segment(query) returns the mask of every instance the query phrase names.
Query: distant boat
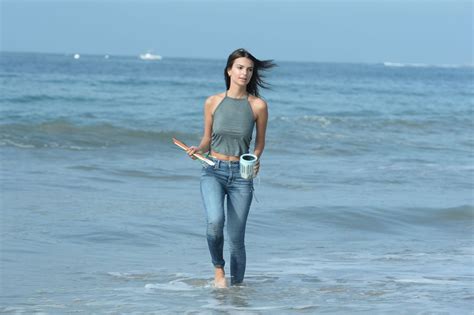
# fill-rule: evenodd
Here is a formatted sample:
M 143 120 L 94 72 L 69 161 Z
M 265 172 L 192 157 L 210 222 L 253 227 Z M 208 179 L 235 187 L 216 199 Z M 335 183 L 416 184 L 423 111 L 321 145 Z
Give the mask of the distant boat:
M 144 54 L 140 54 L 140 59 L 145 60 L 161 60 L 162 58 L 162 56 L 150 53 L 151 52 L 148 52 Z
M 80 59 L 80 55 L 78 54 L 74 54 L 73 58 L 74 56 L 74 59 L 78 60 L 76 59 Z

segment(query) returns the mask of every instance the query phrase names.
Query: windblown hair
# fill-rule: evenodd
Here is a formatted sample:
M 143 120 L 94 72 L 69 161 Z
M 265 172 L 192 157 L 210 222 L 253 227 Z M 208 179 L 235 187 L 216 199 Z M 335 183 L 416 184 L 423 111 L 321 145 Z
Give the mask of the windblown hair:
M 260 72 L 267 70 L 276 66 L 273 60 L 259 60 L 247 51 L 241 48 L 236 50 L 229 55 L 226 66 L 224 70 L 224 73 L 227 90 L 230 88 L 230 78 L 228 74 L 228 70 L 232 68 L 234 61 L 239 58 L 244 57 L 248 58 L 253 61 L 254 65 L 253 73 L 251 78 L 247 86 L 247 92 L 257 97 L 260 96 L 259 92 L 259 88 L 269 88 L 269 86 L 263 79 L 265 76 Z

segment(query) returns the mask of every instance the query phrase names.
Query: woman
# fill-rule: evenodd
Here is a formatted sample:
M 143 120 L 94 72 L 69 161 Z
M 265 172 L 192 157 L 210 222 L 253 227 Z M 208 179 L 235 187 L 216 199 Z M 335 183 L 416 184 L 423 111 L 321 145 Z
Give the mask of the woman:
M 201 193 L 207 216 L 207 239 L 210 253 L 215 270 L 215 286 L 220 288 L 227 286 L 225 277 L 223 252 L 224 238 L 223 232 L 225 219 L 224 206 L 224 199 L 227 195 L 227 232 L 229 240 L 231 284 L 236 285 L 243 282 L 246 264 L 246 255 L 244 241 L 246 223 L 253 195 L 253 179 L 247 180 L 240 177 L 239 160 L 241 155 L 249 152 L 254 126 L 256 126 L 256 136 L 254 153 L 258 158 L 254 171 L 256 176 L 260 167 L 260 159 L 265 146 L 265 136 L 268 118 L 267 103 L 259 97 L 259 87 L 266 88 L 259 71 L 268 69 L 276 65 L 270 60 L 260 61 L 243 49 L 238 49 L 229 55 L 224 73 L 227 90 L 223 93 L 210 96 L 206 101 L 204 107 L 204 134 L 198 147 L 192 146 L 187 152 L 193 158 L 194 153 L 209 153 L 209 158 L 216 162 L 215 166 L 209 167 L 203 167 L 201 178 Z

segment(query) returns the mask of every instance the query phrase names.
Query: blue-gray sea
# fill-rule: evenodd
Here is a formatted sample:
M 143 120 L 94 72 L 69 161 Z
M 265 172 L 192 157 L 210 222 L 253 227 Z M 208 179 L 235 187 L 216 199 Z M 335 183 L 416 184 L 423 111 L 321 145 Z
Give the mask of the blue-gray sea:
M 173 135 L 188 144 L 198 145 L 203 127 L 203 104 L 208 95 L 225 91 L 223 75 L 225 60 L 164 58 L 160 61 L 144 61 L 134 56 L 82 55 L 78 60 L 66 54 L 0 53 L 0 98 L 1 286 L 0 313 L 13 314 L 454 314 L 474 314 L 474 194 L 474 138 L 473 134 L 474 67 L 387 63 L 311 63 L 282 61 L 265 77 L 273 89 L 261 91 L 269 106 L 267 141 L 259 177 L 255 181 L 257 201 L 252 204 L 246 234 L 247 268 L 245 286 L 214 290 L 212 285 L 213 271 L 205 237 L 205 218 L 199 190 L 200 162 L 191 160 L 170 141 Z

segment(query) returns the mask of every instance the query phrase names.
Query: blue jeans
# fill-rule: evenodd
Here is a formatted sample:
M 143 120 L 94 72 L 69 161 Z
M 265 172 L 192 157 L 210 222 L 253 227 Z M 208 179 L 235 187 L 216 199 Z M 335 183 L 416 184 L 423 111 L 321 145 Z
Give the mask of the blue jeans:
M 224 201 L 226 195 L 227 197 L 227 235 L 229 240 L 230 258 L 231 284 L 238 284 L 243 281 L 246 267 L 246 253 L 244 244 L 246 223 L 253 195 L 253 180 L 248 180 L 241 178 L 239 162 L 231 162 L 212 159 L 217 165 L 203 167 L 201 177 L 201 193 L 207 217 L 207 240 L 212 262 L 215 267 L 224 267 L 225 263 L 223 256 L 224 234 L 223 234 L 225 218 Z

